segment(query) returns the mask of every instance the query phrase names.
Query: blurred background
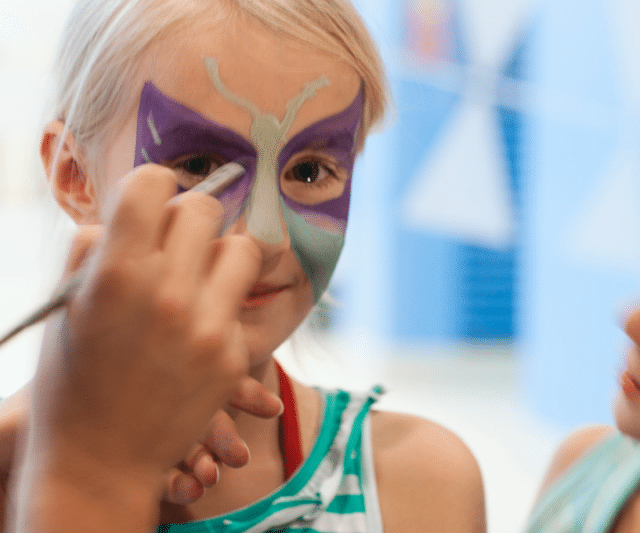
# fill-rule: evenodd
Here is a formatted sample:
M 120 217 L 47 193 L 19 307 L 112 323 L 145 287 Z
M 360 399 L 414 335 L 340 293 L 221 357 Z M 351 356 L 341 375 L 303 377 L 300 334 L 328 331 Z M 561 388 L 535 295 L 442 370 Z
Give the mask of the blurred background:
M 330 290 L 335 304 L 320 304 L 302 333 L 279 354 L 303 380 L 362 388 L 381 381 L 388 389 L 380 407 L 416 413 L 437 421 L 459 433 L 478 457 L 485 480 L 490 532 L 516 532 L 522 527 L 551 454 L 565 433 L 583 424 L 612 423 L 611 408 L 626 342 L 619 324 L 640 293 L 640 31 L 640 2 L 633 0 L 354 0 L 381 48 L 391 82 L 395 107 L 386 127 L 371 138 L 356 170 L 347 244 Z M 3 332 L 48 295 L 58 276 L 72 225 L 52 208 L 37 156 L 51 66 L 60 29 L 72 3 L 68 0 L 0 0 L 0 328 Z M 37 326 L 0 349 L 0 397 L 8 395 L 27 381 L 33 372 L 42 330 Z

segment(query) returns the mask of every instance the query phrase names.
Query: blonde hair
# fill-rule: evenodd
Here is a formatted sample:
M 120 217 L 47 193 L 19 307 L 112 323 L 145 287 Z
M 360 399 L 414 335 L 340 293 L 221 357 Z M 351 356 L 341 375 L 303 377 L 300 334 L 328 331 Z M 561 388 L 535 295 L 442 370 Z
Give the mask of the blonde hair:
M 359 150 L 371 128 L 382 119 L 386 109 L 388 91 L 381 61 L 375 45 L 359 15 L 347 0 L 82 0 L 76 7 L 68 21 L 54 72 L 55 80 L 52 107 L 54 118 L 63 121 L 68 131 L 73 134 L 78 145 L 85 149 L 91 162 L 94 149 L 108 141 L 110 131 L 117 130 L 118 120 L 124 121 L 137 103 L 138 96 L 131 86 L 146 51 L 151 45 L 176 28 L 193 22 L 206 14 L 222 19 L 236 13 L 243 14 L 279 35 L 288 36 L 319 50 L 330 53 L 350 64 L 360 75 L 364 83 L 365 100 Z

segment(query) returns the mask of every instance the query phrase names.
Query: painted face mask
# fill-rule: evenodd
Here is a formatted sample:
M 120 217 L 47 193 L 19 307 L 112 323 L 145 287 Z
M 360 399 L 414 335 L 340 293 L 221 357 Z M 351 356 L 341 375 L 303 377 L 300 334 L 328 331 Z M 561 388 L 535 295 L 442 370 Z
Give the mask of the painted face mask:
M 225 230 L 244 213 L 249 233 L 269 244 L 280 243 L 285 237 L 282 228 L 283 217 L 292 249 L 312 284 L 316 302 L 326 290 L 344 244 L 358 131 L 363 111 L 363 93 L 362 89 L 353 103 L 342 112 L 314 123 L 286 142 L 286 135 L 301 106 L 330 81 L 324 76 L 311 83 L 287 104 L 287 114 L 281 123 L 272 115 L 263 114 L 253 105 L 230 92 L 219 77 L 217 63 L 207 57 L 205 64 L 209 76 L 217 91 L 230 101 L 250 112 L 253 118 L 250 140 L 229 129 L 207 119 L 193 110 L 166 96 L 149 81 L 144 85 L 138 113 L 135 167 L 148 161 L 175 167 L 196 160 L 199 166 L 212 160 L 215 166 L 233 161 L 242 165 L 247 171 L 218 197 L 225 210 Z

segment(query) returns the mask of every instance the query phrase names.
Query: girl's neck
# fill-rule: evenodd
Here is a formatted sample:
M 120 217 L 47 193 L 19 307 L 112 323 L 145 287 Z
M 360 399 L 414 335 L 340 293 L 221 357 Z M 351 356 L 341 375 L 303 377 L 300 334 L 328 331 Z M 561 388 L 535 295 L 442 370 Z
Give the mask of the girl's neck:
M 258 440 L 264 440 L 265 436 L 262 432 L 266 428 L 256 424 L 256 417 L 229 406 L 226 409 L 228 413 L 234 420 L 236 428 L 245 441 L 250 445 L 249 439 L 254 440 L 252 435 L 256 434 Z M 270 357 L 262 363 L 253 366 L 250 370 L 250 377 L 261 383 L 265 388 L 274 394 L 280 396 L 278 373 L 274 357 Z M 275 421 L 277 426 L 277 419 L 272 419 L 271 422 Z
M 219 483 L 208 489 L 199 501 L 186 507 L 167 505 L 163 506 L 163 519 L 167 522 L 174 522 L 196 520 L 227 513 L 251 504 L 268 495 L 285 482 L 283 454 L 280 444 L 280 419 L 276 418 L 265 420 L 233 409 L 232 414 L 238 433 L 246 442 L 251 452 L 251 459 L 248 465 L 235 470 L 223 464 Z M 291 379 L 292 390 L 297 408 L 303 459 L 307 457 L 315 441 L 321 411 L 319 394 L 313 389 Z M 252 377 L 260 380 L 270 391 L 279 392 L 278 372 L 273 359 L 269 359 L 261 368 L 252 370 Z
M 321 413 L 320 398 L 316 390 L 289 377 L 295 402 L 299 427 L 299 436 L 303 458 L 307 456 L 315 441 Z M 231 409 L 230 413 L 235 422 L 238 432 L 248 445 L 253 457 L 263 451 L 267 454 L 272 454 L 275 445 L 279 442 L 280 423 L 278 419 L 262 420 L 244 412 Z M 272 356 L 266 362 L 251 369 L 251 376 L 262 383 L 268 390 L 280 396 L 280 381 L 275 360 Z

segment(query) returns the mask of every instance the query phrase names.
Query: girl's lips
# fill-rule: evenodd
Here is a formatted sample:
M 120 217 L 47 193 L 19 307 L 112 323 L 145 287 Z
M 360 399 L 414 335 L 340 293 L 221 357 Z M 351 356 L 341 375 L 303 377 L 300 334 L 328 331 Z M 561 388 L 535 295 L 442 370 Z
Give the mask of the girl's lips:
M 640 386 L 638 383 L 626 369 L 622 374 L 620 380 L 621 388 L 626 397 L 631 401 L 635 402 L 640 400 Z
M 266 284 L 260 283 L 255 285 L 247 296 L 243 305 L 243 309 L 255 309 L 266 305 L 272 301 L 285 290 L 289 287 L 287 286 Z

